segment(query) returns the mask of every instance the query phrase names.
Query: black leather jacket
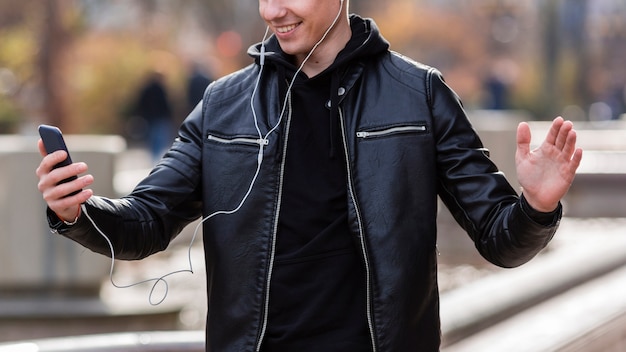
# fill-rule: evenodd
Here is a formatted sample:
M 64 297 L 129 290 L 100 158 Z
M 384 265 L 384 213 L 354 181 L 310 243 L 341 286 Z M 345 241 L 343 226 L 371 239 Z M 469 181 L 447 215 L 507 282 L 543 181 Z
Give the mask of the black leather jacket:
M 412 61 L 386 49 L 382 54 L 352 64 L 342 78 L 339 93 L 339 114 L 347 171 L 348 202 L 350 231 L 360 249 L 367 276 L 367 317 L 375 351 L 437 351 L 440 343 L 436 223 L 438 195 L 474 241 L 479 252 L 489 261 L 499 266 L 512 267 L 528 261 L 544 247 L 556 231 L 560 214 L 551 226 L 541 226 L 528 216 L 514 190 L 490 160 L 455 94 L 445 83 L 437 70 Z M 117 259 L 139 259 L 164 249 L 183 227 L 200 216 L 237 209 L 251 184 L 258 166 L 259 172 L 248 197 L 236 213 L 215 215 L 203 223 L 208 295 L 207 351 L 256 351 L 265 333 L 279 210 L 281 206 L 284 156 L 292 142 L 289 138 L 290 110 L 288 106 L 282 121 L 277 121 L 282 107 L 277 73 L 268 65 L 263 69 L 255 103 L 258 126 L 262 137 L 277 124 L 277 129 L 264 139 L 259 137 L 250 105 L 252 92 L 260 70 L 257 53 L 257 63 L 211 84 L 202 102 L 183 123 L 178 138 L 164 158 L 128 197 L 116 200 L 93 196 L 87 203 L 88 212 L 114 243 Z M 110 255 L 108 246 L 83 216 L 76 225 L 59 232 L 100 253 Z M 372 40 L 378 40 L 379 34 L 373 22 L 369 22 Z

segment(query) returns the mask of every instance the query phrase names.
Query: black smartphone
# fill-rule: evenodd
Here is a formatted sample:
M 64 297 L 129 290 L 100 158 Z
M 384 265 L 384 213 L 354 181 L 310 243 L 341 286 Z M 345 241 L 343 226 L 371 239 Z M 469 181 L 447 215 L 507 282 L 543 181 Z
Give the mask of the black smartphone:
M 54 168 L 65 166 L 72 164 L 72 160 L 70 156 L 61 131 L 58 127 L 43 124 L 38 127 L 39 133 L 48 154 L 52 153 L 58 150 L 63 150 L 67 152 L 67 158 L 61 162 L 54 166 Z M 59 184 L 68 182 L 77 179 L 77 176 L 73 176 L 59 182 Z M 66 197 L 77 194 L 82 190 L 78 190 L 66 196 Z

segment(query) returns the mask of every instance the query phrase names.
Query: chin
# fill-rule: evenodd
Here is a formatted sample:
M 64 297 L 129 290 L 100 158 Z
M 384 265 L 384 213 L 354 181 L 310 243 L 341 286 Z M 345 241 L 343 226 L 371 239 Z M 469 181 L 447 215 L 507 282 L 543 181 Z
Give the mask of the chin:
M 298 55 L 307 55 L 308 53 L 307 49 L 304 47 L 295 43 L 288 41 L 281 40 L 279 39 L 278 41 L 281 48 L 283 52 L 289 55 L 295 56 Z M 310 47 L 308 50 L 310 51 Z

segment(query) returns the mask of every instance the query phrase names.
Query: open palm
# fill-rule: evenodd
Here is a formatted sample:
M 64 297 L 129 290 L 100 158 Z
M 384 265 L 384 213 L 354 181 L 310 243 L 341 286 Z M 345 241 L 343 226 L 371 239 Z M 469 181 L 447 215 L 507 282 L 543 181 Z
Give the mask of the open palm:
M 553 122 L 545 140 L 537 149 L 530 150 L 531 133 L 528 124 L 523 122 L 518 127 L 517 136 L 516 166 L 518 179 L 523 190 L 524 195 L 532 207 L 539 211 L 549 212 L 556 208 L 560 200 L 567 192 L 573 180 L 582 157 L 582 149 L 576 147 L 576 133 L 570 121 L 564 121 L 561 117 L 557 117 Z

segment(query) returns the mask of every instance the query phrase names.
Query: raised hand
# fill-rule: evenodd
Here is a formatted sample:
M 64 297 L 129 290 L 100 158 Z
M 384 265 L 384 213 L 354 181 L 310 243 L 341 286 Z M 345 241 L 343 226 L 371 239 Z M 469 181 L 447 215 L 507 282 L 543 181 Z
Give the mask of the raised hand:
M 582 158 L 582 149 L 576 147 L 576 134 L 571 121 L 564 121 L 560 116 L 553 120 L 550 130 L 545 139 L 537 149 L 530 150 L 531 133 L 528 123 L 522 122 L 518 127 L 517 136 L 516 166 L 518 179 L 528 203 L 536 210 L 546 212 L 554 211 L 562 197 L 566 194 L 574 178 L 576 170 Z

